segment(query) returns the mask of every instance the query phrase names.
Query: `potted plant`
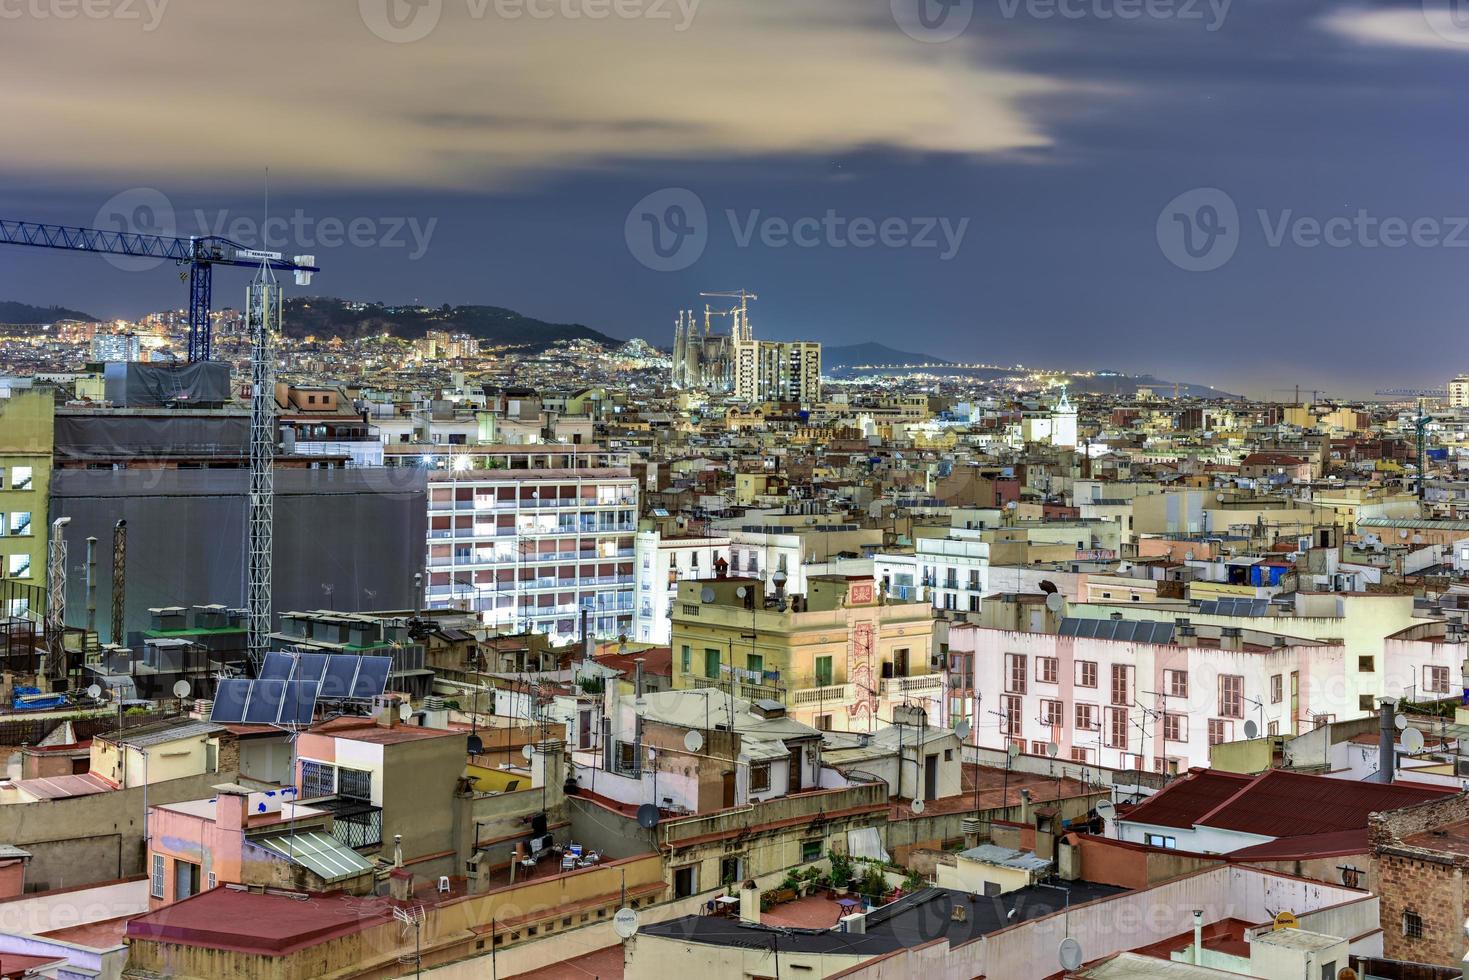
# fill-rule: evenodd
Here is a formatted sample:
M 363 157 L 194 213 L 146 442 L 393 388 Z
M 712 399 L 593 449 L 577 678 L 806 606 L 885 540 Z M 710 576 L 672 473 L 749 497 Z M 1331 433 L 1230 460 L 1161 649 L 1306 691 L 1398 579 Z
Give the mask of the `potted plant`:
M 831 866 L 830 879 L 834 898 L 836 893 L 845 892 L 851 884 L 853 877 L 853 867 L 851 859 L 845 855 L 834 852 L 829 852 L 829 858 Z
M 874 864 L 869 864 L 864 872 L 856 889 L 858 893 L 874 905 L 882 904 L 882 899 L 888 889 L 886 879 L 880 867 Z
M 820 870 L 814 866 L 810 866 L 803 871 L 800 876 L 802 885 L 801 892 L 804 895 L 809 895 L 814 893 L 819 886 L 819 882 L 822 876 Z

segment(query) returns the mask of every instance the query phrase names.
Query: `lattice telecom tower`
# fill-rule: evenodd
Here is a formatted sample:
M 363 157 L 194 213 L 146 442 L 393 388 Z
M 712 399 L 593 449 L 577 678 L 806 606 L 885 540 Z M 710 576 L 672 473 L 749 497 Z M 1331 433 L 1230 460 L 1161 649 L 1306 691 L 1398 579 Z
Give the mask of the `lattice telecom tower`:
M 265 260 L 247 290 L 246 320 L 251 346 L 251 419 L 247 559 L 248 655 L 257 669 L 263 664 L 272 628 L 273 496 L 273 471 L 275 451 L 275 414 L 274 335 L 280 329 L 283 303 L 282 292 L 269 263 Z

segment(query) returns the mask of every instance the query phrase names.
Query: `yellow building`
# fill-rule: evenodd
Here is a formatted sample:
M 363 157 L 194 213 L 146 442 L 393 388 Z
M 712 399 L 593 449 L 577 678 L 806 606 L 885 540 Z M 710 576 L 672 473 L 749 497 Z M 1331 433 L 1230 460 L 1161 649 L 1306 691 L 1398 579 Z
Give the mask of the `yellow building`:
M 44 593 L 47 542 L 49 483 L 53 448 L 54 396 L 49 389 L 17 390 L 6 398 L 0 398 L 0 578 L 8 583 L 2 594 L 8 605 L 0 613 L 10 615 L 39 614 L 42 604 L 34 595 Z M 11 581 L 33 589 L 9 586 Z
M 791 595 L 780 601 L 762 598 L 763 584 L 756 579 L 726 578 L 681 581 L 672 610 L 673 681 L 675 689 L 731 689 L 739 698 L 779 700 L 798 721 L 826 730 L 868 731 L 884 725 L 893 704 L 914 700 L 931 702 L 930 718 L 937 718 L 942 692 L 942 673 L 931 672 L 930 658 L 935 643 L 932 607 L 927 602 L 894 602 L 884 597 L 871 577 L 810 576 L 806 595 Z

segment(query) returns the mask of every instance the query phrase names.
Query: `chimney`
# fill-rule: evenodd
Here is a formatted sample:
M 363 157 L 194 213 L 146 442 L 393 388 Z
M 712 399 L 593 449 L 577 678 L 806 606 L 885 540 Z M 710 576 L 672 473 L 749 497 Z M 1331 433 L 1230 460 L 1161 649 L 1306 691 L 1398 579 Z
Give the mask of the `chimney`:
M 248 803 L 249 789 L 235 784 L 223 784 L 214 787 L 216 794 L 215 822 L 218 829 L 225 831 L 243 831 L 248 823 Z
M 1277 650 L 1286 648 L 1288 644 L 1287 638 L 1285 636 L 1277 635 L 1272 638 L 1272 646 Z
M 753 879 L 748 879 L 741 885 L 740 896 L 740 918 L 742 922 L 758 925 L 761 921 L 760 900 L 760 890 Z
M 1380 702 L 1379 757 L 1378 771 L 1374 775 L 1374 781 L 1381 783 L 1391 783 L 1396 765 L 1395 745 L 1397 738 L 1397 732 L 1395 724 L 1395 700 L 1383 697 Z
M 396 728 L 400 722 L 399 709 L 400 699 L 395 695 L 386 695 L 379 699 L 376 705 L 378 709 L 375 715 L 374 720 L 379 727 L 390 729 Z
M 1186 625 L 1178 628 L 1177 645 L 1181 647 L 1197 647 L 1197 635 L 1195 627 Z
M 1239 627 L 1223 627 L 1220 632 L 1220 649 L 1237 651 L 1243 648 L 1242 631 Z
M 1193 913 L 1194 939 L 1193 948 L 1193 962 L 1197 967 L 1202 965 L 1203 919 L 1204 911 L 1196 909 Z
M 1028 826 L 1031 824 L 1031 794 L 1029 788 L 1022 788 L 1019 790 L 1020 802 L 1020 818 L 1019 822 Z

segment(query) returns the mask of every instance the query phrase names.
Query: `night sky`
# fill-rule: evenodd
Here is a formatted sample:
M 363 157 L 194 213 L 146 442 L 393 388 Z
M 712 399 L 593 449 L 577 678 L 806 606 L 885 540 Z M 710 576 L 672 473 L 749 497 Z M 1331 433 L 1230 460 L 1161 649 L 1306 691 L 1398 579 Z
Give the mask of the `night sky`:
M 884 344 L 945 357 L 1063 368 L 1145 371 L 1262 396 L 1295 384 L 1345 395 L 1440 382 L 1468 367 L 1463 313 L 1469 284 L 1469 183 L 1465 176 L 1469 9 L 1283 0 L 904 0 L 86 0 L 14 0 L 0 8 L 6 55 L 0 117 L 8 122 L 0 216 L 186 234 L 219 233 L 258 245 L 267 165 L 278 232 L 269 244 L 289 253 L 314 251 L 324 270 L 310 292 L 386 302 L 486 303 L 668 344 L 675 312 L 705 290 L 754 289 L 757 336 Z M 0 252 L 0 297 L 121 317 L 185 303 L 173 269 L 123 270 L 94 257 L 9 247 Z M 233 303 L 245 280 L 228 272 L 216 276 L 216 307 Z

